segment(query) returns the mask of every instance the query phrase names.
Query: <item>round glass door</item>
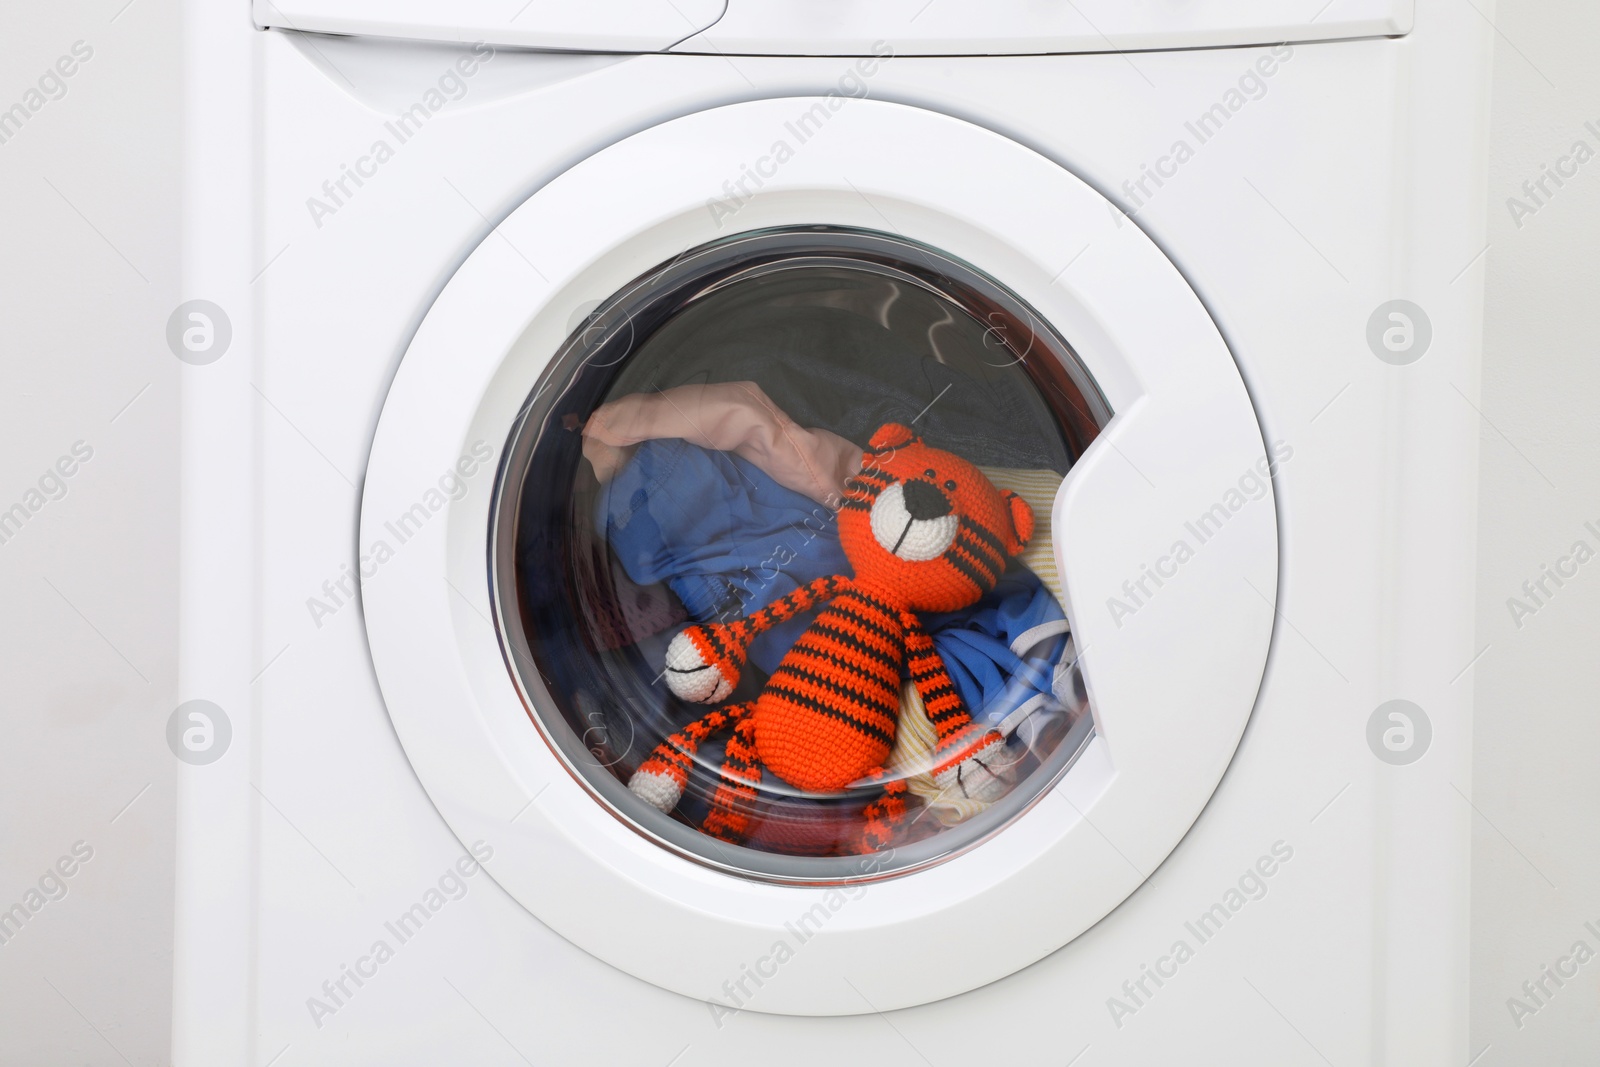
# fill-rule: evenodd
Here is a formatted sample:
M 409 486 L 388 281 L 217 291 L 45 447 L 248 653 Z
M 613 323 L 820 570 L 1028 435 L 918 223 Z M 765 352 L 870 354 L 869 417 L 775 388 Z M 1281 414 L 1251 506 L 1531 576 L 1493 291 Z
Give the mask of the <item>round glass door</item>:
M 1194 291 L 1161 249 L 1064 167 L 987 129 L 914 107 L 857 100 L 742 208 L 736 235 L 706 205 L 792 114 L 794 99 L 713 107 L 611 143 L 535 191 L 465 257 L 417 327 L 385 400 L 362 485 L 363 545 L 465 455 L 494 454 L 497 473 L 452 496 L 361 591 L 374 670 L 398 737 L 430 798 L 461 842 L 491 841 L 495 881 L 564 938 L 640 979 L 704 1000 L 787 936 L 797 914 L 849 904 L 762 990 L 757 1010 L 823 1016 L 928 1003 L 1009 974 L 1074 939 L 1132 894 L 1198 819 L 1233 755 L 1261 684 L 1274 618 L 1278 533 L 1270 496 L 1241 509 L 1129 622 L 1106 606 L 1246 472 L 1271 469 L 1260 424 L 1224 339 Z M 927 967 L 929 944 L 966 967 Z

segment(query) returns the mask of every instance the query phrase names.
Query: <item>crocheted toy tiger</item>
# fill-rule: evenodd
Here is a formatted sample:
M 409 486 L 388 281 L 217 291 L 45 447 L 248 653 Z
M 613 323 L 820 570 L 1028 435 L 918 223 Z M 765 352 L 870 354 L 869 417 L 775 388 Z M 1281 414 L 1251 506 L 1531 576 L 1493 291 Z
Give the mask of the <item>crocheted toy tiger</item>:
M 765 770 L 805 792 L 827 794 L 882 779 L 897 727 L 902 676 L 909 673 L 938 736 L 932 772 L 937 786 L 987 800 L 1005 788 L 997 764 L 1004 738 L 975 724 L 916 613 L 953 611 L 973 604 L 995 586 L 1010 557 L 1022 552 L 1033 532 L 1033 511 L 1016 493 L 1001 492 L 970 462 L 927 445 L 907 427 L 889 423 L 873 434 L 860 471 L 847 481 L 838 516 L 841 545 L 855 575 L 822 577 L 737 622 L 693 625 L 674 638 L 666 651 L 665 678 L 673 693 L 690 702 L 713 703 L 726 699 L 737 684 L 750 642 L 760 633 L 821 603 L 827 605 L 787 652 L 756 699 L 711 711 L 659 744 L 628 781 L 631 792 L 664 812 L 672 812 L 682 795 L 694 754 L 708 738 L 731 728 L 719 780 L 701 828 L 710 835 L 738 844 L 753 830 L 756 789 Z M 905 782 L 894 779 L 864 811 L 857 851 L 873 851 L 886 845 L 905 814 Z

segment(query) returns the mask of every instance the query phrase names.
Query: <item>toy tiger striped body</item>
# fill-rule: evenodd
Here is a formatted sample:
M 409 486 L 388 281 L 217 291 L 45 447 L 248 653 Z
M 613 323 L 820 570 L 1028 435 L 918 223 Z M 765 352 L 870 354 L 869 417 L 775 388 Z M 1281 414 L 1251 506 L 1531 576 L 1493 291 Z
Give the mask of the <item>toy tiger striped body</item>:
M 1022 550 L 1032 532 L 1032 512 L 1016 494 L 1003 494 L 966 460 L 925 445 L 906 428 L 892 424 L 875 433 L 861 471 L 848 481 L 839 514 L 841 545 L 857 574 L 820 578 L 741 621 L 690 626 L 669 645 L 665 675 L 672 691 L 687 700 L 711 704 L 726 699 L 736 685 L 751 640 L 767 629 L 821 604 L 827 605 L 787 652 L 755 700 L 717 709 L 667 738 L 636 771 L 628 785 L 634 793 L 665 812 L 677 806 L 699 745 L 716 733 L 732 729 L 704 831 L 727 841 L 743 841 L 752 827 L 758 786 L 764 770 L 808 793 L 830 794 L 883 778 L 883 765 L 893 746 L 903 677 L 910 675 L 939 738 L 932 771 L 937 784 L 972 795 L 1005 787 L 994 762 L 1004 746 L 999 735 L 976 725 L 916 613 L 953 611 L 975 602 L 996 585 L 1009 557 Z M 904 782 L 884 781 L 884 795 L 864 809 L 859 852 L 886 846 L 905 811 Z

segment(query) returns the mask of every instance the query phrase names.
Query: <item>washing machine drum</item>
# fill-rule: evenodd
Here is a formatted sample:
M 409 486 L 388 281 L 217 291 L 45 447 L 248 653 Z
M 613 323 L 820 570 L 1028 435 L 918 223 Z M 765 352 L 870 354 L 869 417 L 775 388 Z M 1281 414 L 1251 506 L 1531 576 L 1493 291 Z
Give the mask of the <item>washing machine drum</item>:
M 1110 414 L 1069 347 L 1009 292 L 935 249 L 882 233 L 812 226 L 775 228 L 712 242 L 651 271 L 587 316 L 545 371 L 509 445 L 494 507 L 495 595 L 505 641 L 531 715 L 576 778 L 639 832 L 686 857 L 747 877 L 820 884 L 923 866 L 970 846 L 1021 812 L 1058 778 L 1091 733 L 1052 546 L 1048 515 L 1064 476 Z M 902 624 L 895 585 L 864 596 L 857 564 L 882 569 L 895 548 L 902 582 L 953 573 L 961 603 Z M 1034 529 L 1021 541 L 1009 513 L 969 516 L 959 537 L 959 480 L 999 501 L 1014 492 Z M 678 665 L 686 623 L 711 647 L 728 646 L 725 665 Z M 944 770 L 936 754 L 964 737 L 981 752 Z M 929 637 L 944 669 L 912 663 L 906 644 Z M 877 539 L 847 555 L 843 527 L 886 531 Z M 912 529 L 949 534 L 912 559 Z M 899 462 L 880 444 L 887 425 L 908 451 Z M 888 474 L 911 461 L 908 480 Z
M 879 102 L 777 100 L 729 106 L 666 123 L 604 149 L 528 198 L 471 254 L 429 311 L 402 362 L 381 417 L 363 497 L 362 544 L 385 560 L 363 584 L 366 623 L 385 701 L 417 774 L 460 839 L 494 849 L 487 868 L 521 903 L 576 943 L 641 978 L 734 1009 L 826 1014 L 882 1010 L 948 996 L 1002 976 L 1065 944 L 1135 890 L 1197 818 L 1231 757 L 1259 687 L 1271 634 L 1277 557 L 1271 473 L 1284 452 L 1266 446 L 1231 355 L 1197 297 L 1153 243 L 1066 169 L 1013 142 L 946 116 Z M 772 131 L 819 106 L 829 135 L 776 158 Z

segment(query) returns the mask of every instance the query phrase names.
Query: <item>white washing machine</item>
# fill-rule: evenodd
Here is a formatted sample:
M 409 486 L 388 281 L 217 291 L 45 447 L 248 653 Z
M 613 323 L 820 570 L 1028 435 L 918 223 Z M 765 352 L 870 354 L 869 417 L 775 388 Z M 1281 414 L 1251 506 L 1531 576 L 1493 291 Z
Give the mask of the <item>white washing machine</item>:
M 784 0 L 627 0 L 543 6 L 512 0 L 257 0 L 253 9 L 190 3 L 188 135 L 185 338 L 182 689 L 201 728 L 181 776 L 174 1055 L 178 1064 L 857 1063 L 1465 1064 L 1473 497 L 1488 25 L 1470 6 L 1435 0 L 806 4 Z M 910 613 L 1005 767 L 977 787 L 942 774 L 938 694 L 913 678 L 879 739 L 887 772 L 824 791 L 770 772 L 741 796 L 739 832 L 720 832 L 737 740 L 705 741 L 678 794 L 651 804 L 629 785 L 652 750 L 704 713 L 662 680 L 674 634 L 777 612 L 737 691 L 756 706 L 778 688 L 803 591 L 861 562 L 839 546 L 864 470 L 910 500 L 924 449 L 938 507 L 962 509 L 950 473 L 1025 501 L 960 611 Z M 863 831 L 887 795 L 900 804 L 884 833 Z M 860 696 L 807 690 L 821 716 Z

